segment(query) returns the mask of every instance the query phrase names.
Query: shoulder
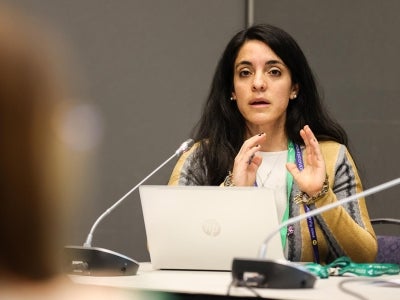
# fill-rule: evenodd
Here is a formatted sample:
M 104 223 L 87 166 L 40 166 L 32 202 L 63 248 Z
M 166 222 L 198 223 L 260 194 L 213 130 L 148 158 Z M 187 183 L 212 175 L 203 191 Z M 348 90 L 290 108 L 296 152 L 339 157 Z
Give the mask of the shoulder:
M 323 142 L 319 142 L 320 148 L 325 160 L 336 160 L 340 158 L 341 157 L 347 157 L 350 155 L 346 146 L 340 143 L 333 141 L 321 141 Z
M 182 154 L 179 160 L 181 161 L 185 161 L 190 158 L 194 156 L 199 150 L 200 144 L 201 144 L 200 142 L 196 142 L 189 150 Z
M 321 150 L 323 153 L 328 152 L 338 152 L 341 150 L 346 149 L 346 146 L 337 142 L 333 141 L 321 141 L 319 143 Z
M 190 167 L 195 159 L 194 158 L 199 149 L 200 145 L 200 142 L 196 142 L 190 149 L 181 155 L 176 164 L 173 170 L 168 183 L 170 185 L 186 185 L 187 181 L 187 172 Z

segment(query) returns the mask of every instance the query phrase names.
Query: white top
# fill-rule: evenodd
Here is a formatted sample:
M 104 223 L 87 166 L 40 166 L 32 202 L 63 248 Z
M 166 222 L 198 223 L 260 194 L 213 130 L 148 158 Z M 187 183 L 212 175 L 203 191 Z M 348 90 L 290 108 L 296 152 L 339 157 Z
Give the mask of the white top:
M 278 220 L 281 222 L 284 213 L 287 205 L 287 184 L 286 179 L 287 175 L 287 171 L 286 167 L 288 150 L 283 151 L 273 152 L 261 152 L 257 153 L 262 156 L 263 160 L 257 172 L 256 182 L 258 187 L 267 187 L 273 189 L 275 192 L 275 198 L 277 209 Z

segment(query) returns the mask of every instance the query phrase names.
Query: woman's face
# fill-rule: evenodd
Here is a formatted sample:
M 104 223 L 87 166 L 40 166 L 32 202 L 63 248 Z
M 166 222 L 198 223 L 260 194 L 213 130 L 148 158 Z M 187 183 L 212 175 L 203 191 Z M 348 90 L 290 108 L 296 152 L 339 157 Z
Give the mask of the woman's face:
M 233 99 L 237 101 L 237 105 L 239 110 L 245 119 L 250 130 L 254 133 L 263 128 L 278 126 L 284 128 L 286 117 L 286 111 L 289 101 L 297 96 L 298 86 L 292 84 L 290 71 L 280 58 L 263 42 L 256 40 L 250 40 L 245 42 L 239 52 L 234 64 L 234 90 L 232 94 Z

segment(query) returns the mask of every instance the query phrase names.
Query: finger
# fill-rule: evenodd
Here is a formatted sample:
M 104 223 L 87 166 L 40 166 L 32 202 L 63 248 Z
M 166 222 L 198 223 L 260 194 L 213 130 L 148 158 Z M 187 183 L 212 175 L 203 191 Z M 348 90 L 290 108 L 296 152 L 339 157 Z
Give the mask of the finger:
M 305 147 L 305 162 L 308 166 L 311 162 L 311 159 L 313 154 L 313 150 L 310 143 L 309 137 L 307 134 L 306 129 L 306 125 L 304 128 L 300 130 L 300 134 L 303 140 Z
M 316 138 L 314 134 L 308 125 L 305 125 L 303 129 L 305 133 L 306 137 L 307 142 L 308 140 L 308 145 L 312 145 L 316 143 L 317 142 Z
M 312 158 L 318 160 L 316 161 L 320 161 L 323 159 L 322 154 L 318 141 L 315 136 L 314 134 L 308 125 L 305 126 L 305 131 L 308 137 L 310 142 L 309 143 L 311 147 L 312 151 Z
M 288 171 L 292 174 L 293 178 L 296 180 L 300 174 L 300 171 L 295 163 L 286 163 L 286 167 Z
M 310 140 L 308 135 L 305 129 L 306 128 L 304 128 L 300 130 L 300 136 L 302 137 L 304 144 L 306 148 L 306 149 L 310 148 L 311 144 L 310 146 Z
M 314 134 L 311 129 L 307 124 L 304 128 L 304 131 L 307 137 L 308 142 L 309 144 L 314 146 L 318 145 L 318 142 Z
M 248 165 L 253 167 L 254 166 L 258 168 L 261 164 L 262 160 L 262 157 L 257 155 L 255 155 L 252 160 L 250 165 Z
M 304 126 L 305 141 L 307 141 L 307 157 L 308 163 L 311 163 L 311 160 L 320 160 L 322 159 L 322 155 L 320 149 L 318 141 L 315 136 L 311 129 L 307 124 L 306 126 Z
M 257 152 L 259 151 L 261 146 L 259 144 L 257 145 L 248 151 L 249 157 L 247 161 L 247 164 L 250 165 L 253 161 L 255 157 Z
M 265 140 L 266 136 L 266 134 L 264 133 L 260 133 L 246 140 L 245 141 L 239 151 L 237 156 L 240 157 L 245 156 L 245 158 L 247 161 L 251 161 L 250 158 L 250 157 L 253 153 L 247 154 L 255 147 L 259 147 L 260 144 Z
M 308 137 L 304 128 L 300 130 L 300 135 L 302 138 L 306 147 L 310 144 L 309 143 Z
M 243 169 L 244 165 L 250 165 L 255 155 L 259 150 L 262 147 L 258 144 L 253 147 L 246 150 L 247 151 L 243 150 L 235 157 L 235 165 L 241 165 Z
M 265 141 L 266 137 L 266 135 L 265 133 L 261 133 L 251 137 L 244 142 L 241 148 L 241 151 L 245 151 L 248 150 L 258 144 L 260 144 Z

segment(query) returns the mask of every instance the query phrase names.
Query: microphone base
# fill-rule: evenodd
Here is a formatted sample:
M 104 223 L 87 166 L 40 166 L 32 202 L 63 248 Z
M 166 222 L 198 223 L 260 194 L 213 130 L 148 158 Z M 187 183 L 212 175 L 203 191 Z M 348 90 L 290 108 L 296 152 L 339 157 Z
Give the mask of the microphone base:
M 126 256 L 113 251 L 102 248 L 78 246 L 64 246 L 64 269 L 66 273 L 74 275 L 99 276 L 123 276 L 136 275 L 139 266 L 138 262 Z
M 317 277 L 300 265 L 296 265 L 286 261 L 271 260 L 253 259 L 234 258 L 232 265 L 232 275 L 235 285 L 239 286 L 257 288 L 289 289 L 313 288 Z

